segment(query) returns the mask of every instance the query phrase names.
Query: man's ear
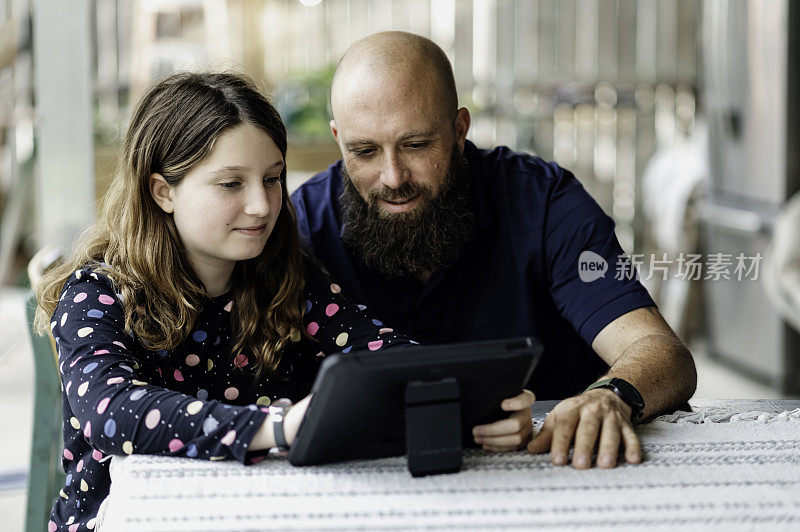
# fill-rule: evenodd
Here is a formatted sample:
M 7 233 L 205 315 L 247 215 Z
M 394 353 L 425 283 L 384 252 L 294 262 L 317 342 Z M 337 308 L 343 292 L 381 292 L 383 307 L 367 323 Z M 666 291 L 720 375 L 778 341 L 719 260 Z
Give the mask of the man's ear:
M 466 107 L 463 107 L 458 110 L 455 122 L 456 141 L 461 152 L 463 153 L 466 138 L 471 122 L 471 118 L 469 112 Z
M 154 200 L 165 213 L 173 213 L 174 209 L 173 197 L 174 189 L 173 187 L 169 185 L 162 175 L 157 173 L 152 173 L 149 178 L 149 190 Z
M 338 131 L 336 125 L 335 120 L 331 120 L 329 124 L 330 126 L 331 131 L 334 138 L 338 145 Z

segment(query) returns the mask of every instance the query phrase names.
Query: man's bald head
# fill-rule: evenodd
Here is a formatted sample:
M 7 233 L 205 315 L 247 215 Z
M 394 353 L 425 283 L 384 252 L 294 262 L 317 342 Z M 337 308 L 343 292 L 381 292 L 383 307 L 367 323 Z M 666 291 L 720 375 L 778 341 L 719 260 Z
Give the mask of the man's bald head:
M 331 93 L 331 106 L 334 118 L 342 107 L 342 101 L 348 98 L 358 86 L 363 86 L 370 82 L 391 86 L 414 83 L 418 89 L 430 91 L 444 114 L 451 120 L 455 117 L 458 106 L 456 89 L 451 65 L 445 53 L 431 40 L 414 34 L 398 31 L 389 31 L 370 35 L 352 44 L 340 60 L 333 78 Z
M 377 267 L 389 275 L 412 274 L 424 281 L 436 268 L 453 260 L 472 233 L 469 182 L 463 157 L 470 118 L 467 108 L 458 109 L 454 80 L 450 63 L 441 49 L 428 39 L 404 32 L 386 32 L 369 36 L 353 44 L 340 61 L 332 83 L 331 104 L 334 117 L 329 126 L 342 154 L 341 172 L 345 190 L 340 199 L 343 216 L 343 239 L 366 263 Z

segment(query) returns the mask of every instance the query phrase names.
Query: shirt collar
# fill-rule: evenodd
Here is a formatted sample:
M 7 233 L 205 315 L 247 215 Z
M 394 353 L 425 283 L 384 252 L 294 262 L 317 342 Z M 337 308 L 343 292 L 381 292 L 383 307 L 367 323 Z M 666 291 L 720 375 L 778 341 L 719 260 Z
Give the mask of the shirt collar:
M 470 191 L 472 198 L 472 204 L 475 216 L 476 228 L 480 229 L 489 227 L 494 225 L 494 218 L 489 201 L 490 194 L 489 193 L 488 180 L 485 174 L 488 170 L 483 167 L 483 157 L 481 157 L 483 150 L 478 149 L 471 141 L 466 140 L 463 154 L 466 160 L 467 170 L 471 185 Z

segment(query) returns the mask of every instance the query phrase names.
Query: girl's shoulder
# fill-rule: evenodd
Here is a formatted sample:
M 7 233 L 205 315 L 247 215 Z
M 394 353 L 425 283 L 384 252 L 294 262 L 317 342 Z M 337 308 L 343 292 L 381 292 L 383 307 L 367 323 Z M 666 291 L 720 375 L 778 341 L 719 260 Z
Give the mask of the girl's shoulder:
M 72 272 L 64 284 L 61 294 L 62 299 L 69 293 L 82 290 L 91 289 L 102 292 L 118 295 L 111 277 L 111 272 L 107 264 L 101 263 L 86 264 Z
M 111 278 L 98 264 L 92 264 L 83 266 L 74 270 L 64 284 L 58 303 L 51 317 L 51 331 L 60 347 L 67 345 L 63 342 L 88 341 L 97 337 L 90 334 L 110 326 L 116 332 L 125 337 L 124 326 L 125 314 L 121 296 L 115 289 Z

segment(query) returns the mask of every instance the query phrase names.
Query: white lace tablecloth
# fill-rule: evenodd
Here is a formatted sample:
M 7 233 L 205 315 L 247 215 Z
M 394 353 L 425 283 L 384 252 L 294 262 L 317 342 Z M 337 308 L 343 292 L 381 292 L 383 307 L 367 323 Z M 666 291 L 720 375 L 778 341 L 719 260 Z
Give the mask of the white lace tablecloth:
M 271 458 L 249 468 L 233 462 L 214 462 L 142 455 L 112 459 L 112 489 L 98 519 L 100 530 L 186 531 L 191 530 L 385 530 L 433 529 L 448 530 L 490 529 L 585 530 L 800 530 L 800 402 L 692 401 L 693 412 L 678 412 L 637 427 L 646 459 L 642 464 L 607 470 L 552 466 L 548 456 L 519 453 L 492 454 L 467 450 L 461 473 L 412 479 L 403 457 L 296 468 L 281 459 Z

